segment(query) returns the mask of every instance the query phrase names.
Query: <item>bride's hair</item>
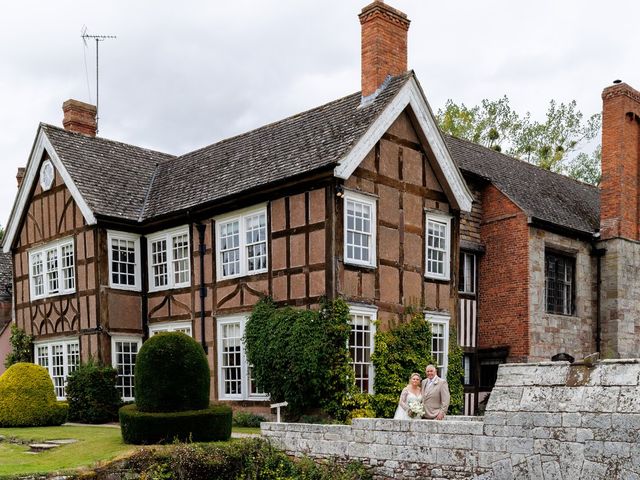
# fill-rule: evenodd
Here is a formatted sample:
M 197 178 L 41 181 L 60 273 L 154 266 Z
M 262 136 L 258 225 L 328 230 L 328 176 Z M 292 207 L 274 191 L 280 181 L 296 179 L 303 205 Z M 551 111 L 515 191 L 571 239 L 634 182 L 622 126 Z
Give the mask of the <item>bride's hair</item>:
M 420 374 L 416 372 L 415 372 L 411 373 L 411 374 L 409 378 L 409 382 L 410 384 L 411 380 L 414 376 L 418 376 L 421 380 L 422 378 Z

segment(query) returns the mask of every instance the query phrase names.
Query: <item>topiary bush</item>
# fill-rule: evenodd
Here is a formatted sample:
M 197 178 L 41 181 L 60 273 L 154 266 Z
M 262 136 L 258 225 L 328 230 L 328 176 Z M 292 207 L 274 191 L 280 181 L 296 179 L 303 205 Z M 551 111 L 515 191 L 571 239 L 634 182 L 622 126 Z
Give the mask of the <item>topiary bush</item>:
M 184 333 L 174 332 L 164 332 L 149 338 L 142 346 L 137 356 L 135 368 L 135 383 L 136 405 L 141 412 L 173 412 L 202 409 L 209 406 L 210 372 L 206 357 L 201 345 Z
M 119 417 L 123 439 L 127 443 L 140 444 L 163 443 L 174 441 L 201 441 L 226 440 L 231 436 L 232 413 L 230 406 L 209 406 L 210 372 L 204 350 L 196 341 L 183 333 L 169 332 L 156 335 L 145 342 L 137 355 L 135 370 L 135 381 L 136 403 L 122 407 L 119 411 Z
M 87 362 L 80 364 L 78 368 L 67 377 L 66 395 L 69 406 L 68 420 L 83 423 L 98 424 L 118 420 L 118 410 L 121 405 L 120 394 L 116 387 L 117 370 L 97 363 L 91 359 Z
M 53 384 L 47 370 L 43 367 L 30 363 L 17 363 L 8 368 L 0 378 L 0 427 L 24 427 L 60 425 L 66 421 L 68 408 L 67 404 L 56 400 Z
M 228 440 L 231 434 L 232 422 L 232 411 L 230 407 L 225 405 L 212 405 L 207 408 L 198 410 L 177 412 L 162 412 L 156 413 L 139 411 L 134 404 L 122 407 L 119 411 L 122 435 L 125 443 L 136 444 L 144 444 L 167 443 L 175 441 L 192 441 L 203 442 Z

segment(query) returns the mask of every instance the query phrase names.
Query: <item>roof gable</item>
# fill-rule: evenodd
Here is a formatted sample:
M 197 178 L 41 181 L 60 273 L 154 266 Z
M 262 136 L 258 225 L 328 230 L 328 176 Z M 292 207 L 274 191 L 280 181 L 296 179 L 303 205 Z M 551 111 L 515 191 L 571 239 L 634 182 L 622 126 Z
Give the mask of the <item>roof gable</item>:
M 461 173 L 451 156 L 428 103 L 413 73 L 408 80 L 352 148 L 346 156 L 342 158 L 334 170 L 334 174 L 340 178 L 348 178 L 358 166 L 376 143 L 405 109 L 410 109 L 416 124 L 416 129 L 423 145 L 428 147 L 432 152 L 436 162 L 433 166 L 439 181 L 456 207 L 465 212 L 470 212 L 473 198 Z
M 80 193 L 74 181 L 55 151 L 42 125 L 39 128 L 28 162 L 23 180 L 21 184 L 9 218 L 2 243 L 4 252 L 8 253 L 15 241 L 31 196 L 35 182 L 38 181 L 40 166 L 45 155 L 49 158 L 57 172 L 62 178 L 83 216 L 87 224 L 95 224 L 96 220 L 93 212 L 89 207 Z

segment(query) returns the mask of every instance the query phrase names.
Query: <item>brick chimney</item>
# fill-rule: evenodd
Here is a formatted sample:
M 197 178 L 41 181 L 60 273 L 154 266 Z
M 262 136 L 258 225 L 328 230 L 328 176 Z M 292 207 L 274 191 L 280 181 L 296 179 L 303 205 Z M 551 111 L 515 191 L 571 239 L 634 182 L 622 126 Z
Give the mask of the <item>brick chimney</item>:
M 374 93 L 382 84 L 388 75 L 394 76 L 407 72 L 407 34 L 410 22 L 405 14 L 387 5 L 382 0 L 377 0 L 362 9 L 359 15 L 361 26 L 361 68 L 362 96 L 366 97 Z
M 18 188 L 20 187 L 23 181 L 25 174 L 25 167 L 19 167 L 17 170 L 16 179 Z
M 602 178 L 600 186 L 600 217 L 601 239 L 620 237 L 640 241 L 640 93 L 625 83 L 618 83 L 604 89 L 602 94 L 603 104 L 602 131 Z
M 64 113 L 63 124 L 65 130 L 83 134 L 89 136 L 95 137 L 97 130 L 96 115 L 97 111 L 96 106 L 85 103 L 77 100 L 69 99 L 63 103 L 62 109 Z

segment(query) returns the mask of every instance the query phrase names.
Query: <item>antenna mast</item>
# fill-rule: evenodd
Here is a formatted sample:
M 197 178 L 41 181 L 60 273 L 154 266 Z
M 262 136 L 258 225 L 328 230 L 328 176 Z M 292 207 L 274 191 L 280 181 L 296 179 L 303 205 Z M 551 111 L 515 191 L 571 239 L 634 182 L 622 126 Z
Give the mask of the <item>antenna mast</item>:
M 83 40 L 86 47 L 87 45 L 87 39 L 95 39 L 96 45 L 96 134 L 98 133 L 99 117 L 99 42 L 108 39 L 116 39 L 116 36 L 106 35 L 88 35 L 85 27 L 82 32 L 81 37 Z

